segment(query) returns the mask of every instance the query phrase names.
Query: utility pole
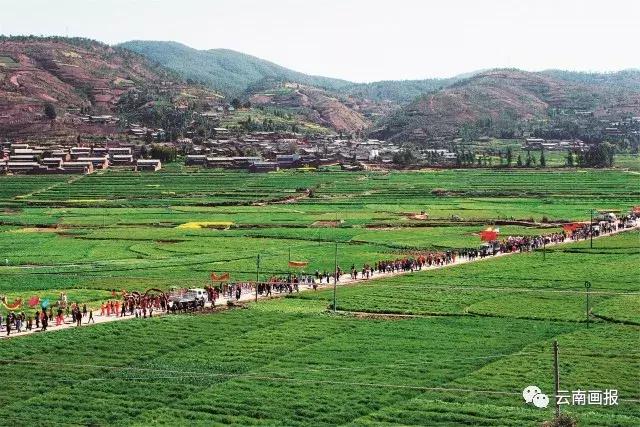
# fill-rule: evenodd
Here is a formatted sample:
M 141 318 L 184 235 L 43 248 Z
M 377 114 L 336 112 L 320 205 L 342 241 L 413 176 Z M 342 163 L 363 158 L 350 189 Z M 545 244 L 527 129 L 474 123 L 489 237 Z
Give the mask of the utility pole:
M 593 209 L 591 209 L 590 214 L 591 214 L 590 227 L 590 247 L 592 250 L 593 246 Z
M 333 311 L 335 314 L 336 310 L 336 298 L 337 286 L 338 264 L 337 257 L 338 249 L 338 245 L 337 241 L 335 241 L 334 262 L 334 279 L 333 300 Z
M 558 350 L 558 343 L 555 339 L 553 343 L 554 365 L 554 385 L 555 415 L 557 419 L 560 415 L 560 406 L 558 400 L 558 395 L 560 387 L 559 371 Z
M 589 290 L 591 286 L 591 282 L 587 281 L 586 280 L 584 285 L 586 290 L 586 317 L 587 327 L 589 327 L 590 321 L 590 307 L 589 294 Z
M 255 296 L 255 300 L 257 303 L 258 299 L 258 294 L 259 280 L 260 260 L 260 254 L 258 254 L 256 260 L 256 279 Z
M 288 281 L 290 285 L 292 281 L 291 276 L 291 249 L 289 246 L 288 251 Z

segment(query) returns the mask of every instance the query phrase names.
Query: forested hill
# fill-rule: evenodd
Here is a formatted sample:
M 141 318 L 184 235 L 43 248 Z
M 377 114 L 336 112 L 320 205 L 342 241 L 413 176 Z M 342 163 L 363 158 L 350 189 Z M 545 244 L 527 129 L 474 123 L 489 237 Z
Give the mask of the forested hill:
M 151 60 L 177 72 L 185 78 L 200 82 L 211 88 L 232 96 L 238 96 L 248 89 L 264 80 L 273 80 L 303 84 L 331 90 L 338 90 L 352 84 L 344 80 L 309 75 L 288 69 L 271 62 L 250 55 L 226 49 L 198 50 L 176 42 L 158 41 L 129 41 L 118 45 L 141 54 Z
M 184 78 L 200 82 L 231 97 L 249 95 L 271 87 L 276 83 L 297 83 L 322 89 L 342 95 L 379 102 L 387 101 L 402 105 L 410 102 L 422 94 L 441 89 L 465 77 L 461 76 L 439 79 L 405 80 L 392 80 L 367 83 L 355 83 L 344 80 L 310 75 L 295 71 L 253 56 L 227 49 L 198 50 L 176 42 L 164 41 L 129 41 L 118 45 L 141 54 L 153 61 L 178 73 Z
M 597 86 L 605 86 L 612 89 L 616 88 L 635 91 L 640 91 L 640 69 L 629 69 L 616 72 L 604 73 L 581 72 L 558 70 L 546 70 L 541 73 L 551 77 L 573 83 Z

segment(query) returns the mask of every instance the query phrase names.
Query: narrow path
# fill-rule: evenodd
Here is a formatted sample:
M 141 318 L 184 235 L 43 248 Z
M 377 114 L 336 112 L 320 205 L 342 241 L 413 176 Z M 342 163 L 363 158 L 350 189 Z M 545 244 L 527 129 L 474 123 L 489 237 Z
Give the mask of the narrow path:
M 435 270 L 494 259 L 499 257 L 515 255 L 528 252 L 508 252 L 482 258 L 476 258 L 472 260 L 458 257 L 455 262 L 444 265 L 425 267 L 421 270 L 407 271 L 400 271 L 385 273 L 374 272 L 373 276 L 368 279 L 352 279 L 349 274 L 343 274 L 339 279 L 337 286 L 342 287 L 349 285 L 355 285 L 381 279 L 414 273 L 421 271 Z M 86 324 L 86 318 L 83 319 L 82 327 L 89 325 L 109 323 L 111 322 L 135 319 L 135 316 L 130 315 L 121 317 L 115 315 L 109 316 L 94 315 L 94 323 Z M 6 336 L 6 324 L 5 327 L 0 333 L 0 339 L 5 339 L 40 333 L 42 331 L 34 329 L 30 331 L 24 330 L 19 333 L 13 330 L 10 336 Z M 65 319 L 65 323 L 56 327 L 51 321 L 46 332 L 62 330 L 77 327 L 74 323 Z M 594 240 L 609 237 L 620 233 L 638 230 L 640 226 L 622 229 L 600 236 L 594 237 Z M 235 302 L 248 302 L 255 301 L 255 293 L 250 293 L 244 292 L 239 300 L 231 299 Z M 216 310 L 222 310 L 227 308 L 228 299 L 221 296 L 216 302 Z M 259 295 L 257 299 L 270 299 L 283 297 L 289 294 L 285 292 L 269 296 Z M 576 243 L 575 241 L 568 239 L 563 242 L 547 244 L 547 247 Z M 333 287 L 333 283 L 318 284 L 318 289 L 329 289 Z M 312 291 L 312 286 L 306 285 L 300 286 L 300 292 L 305 292 Z M 154 317 L 170 314 L 165 312 L 158 311 L 154 313 Z M 400 314 L 382 314 L 381 315 L 399 317 L 404 316 Z M 208 302 L 206 308 L 212 308 Z M 374 315 L 371 313 L 366 313 L 366 315 Z M 413 315 L 403 315 L 406 317 Z

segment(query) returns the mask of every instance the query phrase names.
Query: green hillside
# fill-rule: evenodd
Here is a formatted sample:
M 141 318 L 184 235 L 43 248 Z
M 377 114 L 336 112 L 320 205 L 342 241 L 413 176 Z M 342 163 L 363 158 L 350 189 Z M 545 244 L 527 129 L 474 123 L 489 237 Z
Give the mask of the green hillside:
M 278 80 L 306 84 L 323 88 L 336 90 L 351 84 L 347 81 L 336 79 L 309 75 L 291 70 L 268 61 L 256 57 L 231 50 L 225 49 L 197 50 L 176 42 L 154 41 L 128 41 L 119 46 L 139 53 L 160 64 L 179 73 L 185 78 L 197 81 L 229 95 L 237 95 L 264 80 Z

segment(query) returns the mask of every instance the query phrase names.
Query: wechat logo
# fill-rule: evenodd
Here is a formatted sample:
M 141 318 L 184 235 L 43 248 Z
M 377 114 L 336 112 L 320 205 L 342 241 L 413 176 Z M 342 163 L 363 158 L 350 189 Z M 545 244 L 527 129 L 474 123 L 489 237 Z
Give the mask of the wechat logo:
M 528 386 L 523 390 L 522 394 L 524 399 L 527 404 L 532 404 L 538 408 L 546 408 L 549 403 L 549 397 L 545 394 L 543 394 L 540 388 L 536 386 Z

